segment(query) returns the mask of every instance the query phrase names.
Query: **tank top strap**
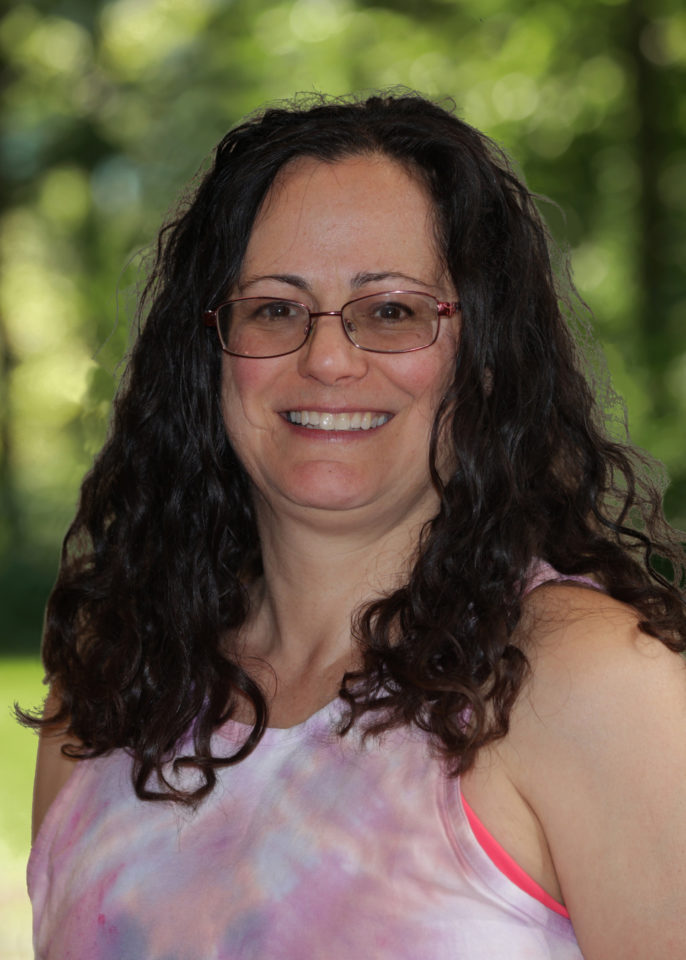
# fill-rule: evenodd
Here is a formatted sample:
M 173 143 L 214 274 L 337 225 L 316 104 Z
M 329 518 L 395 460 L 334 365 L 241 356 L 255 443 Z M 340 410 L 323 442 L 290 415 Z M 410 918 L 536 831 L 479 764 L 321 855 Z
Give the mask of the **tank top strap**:
M 543 584 L 568 582 L 591 588 L 603 592 L 603 587 L 591 578 L 583 575 L 574 575 L 561 573 L 545 560 L 535 559 L 529 569 L 524 590 L 524 597 Z

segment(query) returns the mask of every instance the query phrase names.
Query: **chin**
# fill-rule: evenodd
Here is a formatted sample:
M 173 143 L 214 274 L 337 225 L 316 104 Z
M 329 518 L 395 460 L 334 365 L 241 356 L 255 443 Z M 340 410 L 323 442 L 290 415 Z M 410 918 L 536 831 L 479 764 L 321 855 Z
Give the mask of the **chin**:
M 338 489 L 334 484 L 327 487 L 304 490 L 302 489 L 285 492 L 286 498 L 295 505 L 314 509 L 336 511 L 344 511 L 359 508 L 371 503 L 376 499 L 371 492 L 359 489 L 352 489 L 347 486 L 342 486 Z
M 338 496 L 323 494 L 320 497 L 314 496 L 304 499 L 293 499 L 292 502 L 300 506 L 310 509 L 334 512 L 343 512 L 365 507 L 370 502 L 364 498 L 342 495 Z
M 322 510 L 343 511 L 357 508 L 374 501 L 381 493 L 372 482 L 359 471 L 347 465 L 323 462 L 303 465 L 293 472 L 277 489 L 281 496 L 294 505 Z

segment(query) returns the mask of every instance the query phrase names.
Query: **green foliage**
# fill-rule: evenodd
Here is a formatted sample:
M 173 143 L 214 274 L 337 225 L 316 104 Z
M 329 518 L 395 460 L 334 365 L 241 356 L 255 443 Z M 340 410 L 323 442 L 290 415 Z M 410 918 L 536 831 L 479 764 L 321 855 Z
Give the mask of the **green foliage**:
M 38 658 L 1 658 L 0 663 L 0 740 L 2 744 L 3 765 L 6 772 L 6 788 L 2 792 L 0 803 L 0 834 L 15 853 L 27 850 L 30 839 L 31 822 L 30 799 L 34 772 L 37 738 L 34 732 L 21 727 L 16 722 L 13 715 L 13 703 L 18 700 L 24 708 L 40 707 L 45 694 L 45 688 L 42 684 L 43 670 Z
M 145 250 L 178 192 L 229 125 L 259 105 L 303 91 L 335 94 L 402 83 L 436 97 L 452 96 L 464 118 L 485 130 L 518 159 L 532 187 L 561 205 L 544 207 L 555 236 L 570 248 L 580 291 L 593 308 L 617 387 L 627 398 L 633 437 L 667 464 L 674 481 L 667 500 L 671 519 L 686 527 L 686 445 L 682 442 L 686 402 L 686 346 L 683 335 L 686 189 L 686 105 L 682 93 L 686 58 L 686 14 L 677 0 L 542 0 L 534 5 L 526 0 L 232 0 L 47 0 L 41 3 L 15 3 L 0 22 L 0 49 L 7 78 L 3 94 L 5 131 L 0 158 L 7 189 L 0 198 L 0 231 L 5 270 L 0 291 L 0 500 L 0 595 L 10 611 L 3 624 L 5 648 L 36 650 L 44 600 L 57 563 L 59 541 L 73 511 L 80 479 L 102 441 L 120 364 L 130 341 L 135 296 L 144 276 Z
M 45 690 L 41 683 L 43 669 L 37 658 L 0 658 L 0 738 L 3 773 L 3 789 L 0 793 L 0 860 L 2 867 L 0 874 L 0 956 L 7 960 L 29 960 L 33 955 L 31 948 L 31 916 L 25 881 L 25 866 L 29 851 L 31 831 L 31 798 L 37 739 L 34 733 L 17 725 L 12 713 L 12 705 L 16 699 L 25 707 L 40 706 Z

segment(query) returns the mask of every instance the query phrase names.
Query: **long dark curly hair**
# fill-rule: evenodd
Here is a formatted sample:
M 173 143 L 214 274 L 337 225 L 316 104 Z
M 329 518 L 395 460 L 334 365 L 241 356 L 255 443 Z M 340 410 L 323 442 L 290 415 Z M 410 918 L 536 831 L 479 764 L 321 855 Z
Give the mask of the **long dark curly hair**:
M 439 246 L 462 303 L 462 328 L 453 381 L 433 426 L 429 469 L 441 506 L 421 534 L 415 565 L 406 584 L 352 615 L 351 627 L 362 651 L 362 668 L 342 679 L 341 695 L 349 706 L 341 734 L 357 723 L 371 734 L 398 724 L 415 724 L 427 732 L 455 771 L 466 770 L 481 746 L 502 736 L 528 666 L 523 646 L 512 642 L 528 572 L 538 557 L 568 575 L 590 574 L 614 597 L 638 608 L 644 630 L 676 651 L 686 647 L 683 589 L 684 554 L 661 514 L 661 489 L 649 462 L 613 436 L 597 385 L 590 386 L 566 271 L 552 270 L 550 241 L 531 195 L 496 145 L 445 108 L 413 94 L 397 93 L 360 100 L 312 98 L 265 111 L 231 130 L 218 146 L 210 169 L 161 234 L 141 310 L 141 329 L 116 401 L 109 438 L 83 483 L 78 511 L 64 541 L 60 572 L 47 606 L 42 658 L 61 707 L 43 720 L 24 712 L 24 723 L 60 725 L 81 742 L 63 750 L 83 759 L 126 747 L 133 756 L 133 779 L 138 797 L 196 803 L 214 787 L 217 767 L 238 762 L 255 748 L 268 722 L 268 706 L 259 685 L 231 658 L 232 641 L 248 615 L 247 586 L 262 570 L 249 480 L 227 437 L 220 407 L 220 347 L 215 333 L 203 326 L 202 313 L 225 296 L 237 278 L 255 217 L 278 171 L 298 156 L 329 162 L 356 155 L 380 154 L 399 162 L 425 185 L 434 204 Z M 210 735 L 231 716 L 239 694 L 253 703 L 255 721 L 243 745 L 232 756 L 213 756 Z M 171 759 L 200 771 L 200 787 L 183 790 L 164 773 Z M 452 474 L 440 476 L 436 465 L 439 433 L 454 449 Z M 192 751 L 180 757 L 178 743 L 191 730 Z

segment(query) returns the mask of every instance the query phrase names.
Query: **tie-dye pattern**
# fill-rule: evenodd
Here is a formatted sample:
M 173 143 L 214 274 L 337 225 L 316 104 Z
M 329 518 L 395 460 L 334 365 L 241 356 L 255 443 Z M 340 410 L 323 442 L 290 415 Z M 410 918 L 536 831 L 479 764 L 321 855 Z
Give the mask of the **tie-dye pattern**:
M 140 802 L 131 785 L 131 757 L 123 750 L 79 764 L 49 810 L 33 848 L 28 868 L 28 883 L 34 911 L 34 943 L 37 960 L 355 960 L 360 957 L 391 960 L 583 960 L 569 920 L 551 910 L 502 874 L 476 840 L 462 805 L 459 780 L 448 778 L 424 734 L 414 729 L 396 730 L 365 743 L 355 731 L 342 739 L 334 732 L 343 706 L 338 699 L 295 728 L 269 729 L 253 754 L 238 765 L 219 771 L 216 790 L 193 813 L 168 802 Z M 230 753 L 246 735 L 247 727 L 230 721 L 213 739 L 214 754 Z M 565 579 L 547 564 L 537 563 L 528 578 L 527 592 L 544 582 Z M 597 584 L 582 577 L 567 578 L 597 589 Z
M 292 960 L 371 957 L 398 960 L 493 960 L 496 956 L 516 960 L 578 960 L 581 956 L 570 923 L 503 877 L 476 841 L 462 809 L 458 781 L 447 778 L 423 734 L 405 729 L 363 744 L 355 734 L 339 739 L 333 730 L 342 705 L 336 700 L 304 723 L 287 730 L 270 729 L 252 756 L 219 774 L 218 787 L 194 813 L 165 802 L 139 802 L 130 783 L 130 757 L 123 751 L 79 764 L 50 810 L 33 849 L 29 865 L 29 888 L 33 903 L 36 956 L 42 960 Z M 246 731 L 240 724 L 230 723 L 214 737 L 214 750 L 226 752 Z

